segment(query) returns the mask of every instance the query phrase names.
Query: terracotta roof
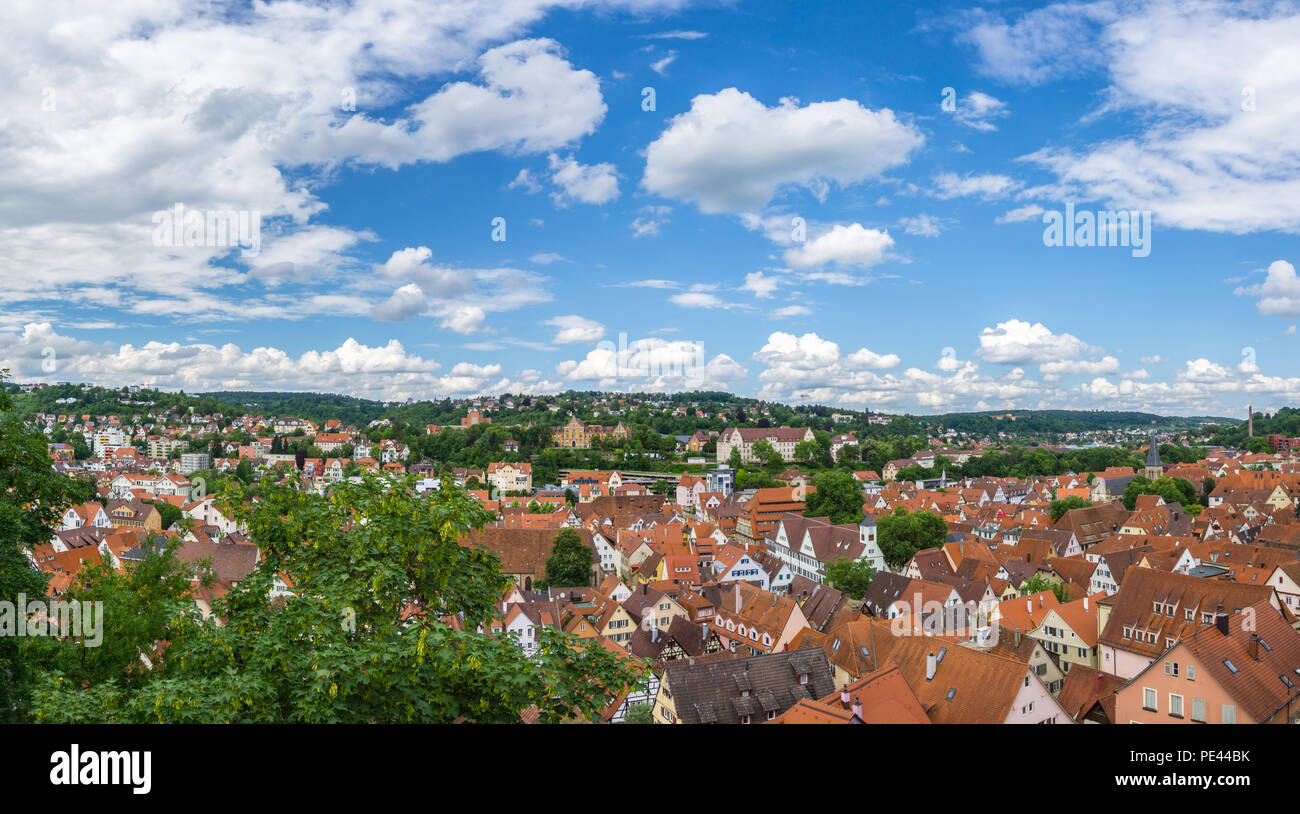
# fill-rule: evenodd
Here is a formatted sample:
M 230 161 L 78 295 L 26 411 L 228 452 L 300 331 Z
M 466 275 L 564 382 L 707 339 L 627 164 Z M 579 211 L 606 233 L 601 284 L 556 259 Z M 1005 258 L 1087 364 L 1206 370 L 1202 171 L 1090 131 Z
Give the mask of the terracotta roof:
M 1107 720 L 1114 723 L 1115 700 L 1115 691 L 1126 682 L 1117 676 L 1104 673 L 1084 665 L 1076 663 L 1071 665 L 1058 696 L 1058 702 L 1076 722 L 1082 722 L 1096 704 L 1100 704 Z
M 904 636 L 897 639 L 888 657 L 895 662 L 932 723 L 970 723 L 1003 724 L 1010 714 L 1015 700 L 1029 672 L 1026 665 L 1013 659 L 960 646 L 947 645 L 930 637 Z M 937 657 L 936 673 L 931 680 L 926 680 L 927 658 L 931 653 Z
M 851 683 L 839 692 L 832 693 L 817 701 L 802 700 L 771 723 L 812 724 L 866 723 L 873 724 L 926 724 L 931 723 L 896 665 L 890 665 Z
M 501 558 L 503 574 L 524 574 L 539 576 L 545 573 L 545 560 L 550 556 L 557 530 L 546 528 L 504 528 L 498 527 L 472 530 L 464 535 L 459 542 L 462 546 L 483 548 L 494 552 Z M 595 551 L 590 532 L 583 529 L 574 529 L 585 545 Z
M 1254 626 L 1243 625 L 1240 615 L 1229 616 L 1226 635 L 1213 625 L 1199 630 L 1181 642 L 1181 646 L 1191 651 L 1204 669 L 1255 722 L 1266 722 L 1300 695 L 1300 636 L 1266 599 L 1243 608 L 1254 615 Z M 1146 669 L 1156 669 L 1163 661 L 1157 660 Z M 1257 644 L 1251 638 L 1258 636 Z
M 1270 600 L 1274 595 L 1273 589 L 1267 586 L 1242 584 L 1220 580 L 1211 580 L 1159 570 L 1135 567 L 1129 570 L 1119 591 L 1112 599 L 1112 607 L 1107 624 L 1099 639 L 1101 643 L 1150 657 L 1158 656 L 1167 649 L 1167 638 L 1186 639 L 1208 625 L 1202 620 L 1205 613 L 1213 614 L 1221 604 L 1229 615 L 1237 610 Z M 1155 603 L 1173 606 L 1173 613 L 1156 612 Z M 1126 627 L 1137 635 L 1123 636 Z M 1186 618 L 1186 610 L 1192 610 L 1192 620 Z

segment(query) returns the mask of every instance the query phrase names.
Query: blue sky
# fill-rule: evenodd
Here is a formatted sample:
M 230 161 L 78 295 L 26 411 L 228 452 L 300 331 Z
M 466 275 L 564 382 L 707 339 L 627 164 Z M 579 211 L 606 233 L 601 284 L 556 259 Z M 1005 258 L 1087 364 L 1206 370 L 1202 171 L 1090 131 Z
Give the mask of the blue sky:
M 909 6 L 660 0 L 558 2 L 181 4 L 139 0 L 110 7 L 17 3 L 18 45 L 0 57 L 12 120 L 0 145 L 1 364 L 22 381 L 73 380 L 186 389 L 315 389 L 393 399 L 585 389 L 642 390 L 722 389 L 761 397 L 900 412 L 1062 407 L 1224 414 L 1289 405 L 1300 392 L 1294 323 L 1299 322 L 1300 124 L 1300 11 L 1293 3 L 1090 3 Z M 1118 246 L 1045 246 L 1044 216 L 1067 207 L 1150 214 L 1149 255 Z M 159 245 L 155 217 L 181 203 L 190 211 L 260 213 L 257 253 L 229 246 Z

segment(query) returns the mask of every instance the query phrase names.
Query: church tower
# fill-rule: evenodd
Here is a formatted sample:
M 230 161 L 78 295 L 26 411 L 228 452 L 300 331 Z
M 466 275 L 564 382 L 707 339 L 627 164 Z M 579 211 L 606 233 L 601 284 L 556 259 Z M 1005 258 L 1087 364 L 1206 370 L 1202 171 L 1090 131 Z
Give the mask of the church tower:
M 1158 445 L 1154 433 L 1150 438 L 1150 447 L 1145 466 L 1143 470 L 1143 475 L 1147 478 L 1154 481 L 1163 475 L 1163 467 L 1161 463 Z

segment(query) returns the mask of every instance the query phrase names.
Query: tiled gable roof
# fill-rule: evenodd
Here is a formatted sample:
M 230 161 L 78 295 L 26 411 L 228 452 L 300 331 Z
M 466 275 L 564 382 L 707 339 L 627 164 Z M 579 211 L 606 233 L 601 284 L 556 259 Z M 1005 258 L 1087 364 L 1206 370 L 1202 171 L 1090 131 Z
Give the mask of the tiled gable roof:
M 817 647 L 800 650 L 735 659 L 669 666 L 665 669 L 663 681 L 672 698 L 678 720 L 686 724 L 709 723 L 740 723 L 741 716 L 752 715 L 754 724 L 763 721 L 769 712 L 783 713 L 800 700 L 823 697 L 835 691 L 833 676 L 825 654 Z M 800 684 L 800 675 L 807 675 L 807 684 Z

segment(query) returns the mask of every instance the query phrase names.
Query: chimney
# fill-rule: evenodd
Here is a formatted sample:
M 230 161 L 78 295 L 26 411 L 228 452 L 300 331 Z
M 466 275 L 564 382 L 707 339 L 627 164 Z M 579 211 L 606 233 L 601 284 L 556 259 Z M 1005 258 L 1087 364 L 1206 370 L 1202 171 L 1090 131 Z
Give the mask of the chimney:
M 1258 662 L 1260 660 L 1259 655 L 1259 637 L 1257 633 L 1252 633 L 1249 640 L 1247 651 L 1250 658 Z
M 1215 624 L 1220 633 L 1226 637 L 1229 633 L 1228 615 L 1221 604 L 1217 606 Z
M 1032 597 L 1027 598 L 1027 613 L 1028 611 L 1031 615 L 1033 611 L 1033 604 Z
M 937 669 L 937 662 L 935 654 L 933 652 L 929 652 L 927 656 L 926 667 L 926 682 L 931 681 L 935 676 Z
M 862 706 L 860 698 L 856 697 L 853 700 L 852 709 L 853 715 L 861 719 L 862 713 Z
M 840 702 L 843 708 L 848 709 L 850 706 L 850 695 L 846 688 L 841 691 L 840 696 Z
M 1089 600 L 1086 594 L 1083 598 L 1083 608 L 1085 612 L 1089 612 Z

